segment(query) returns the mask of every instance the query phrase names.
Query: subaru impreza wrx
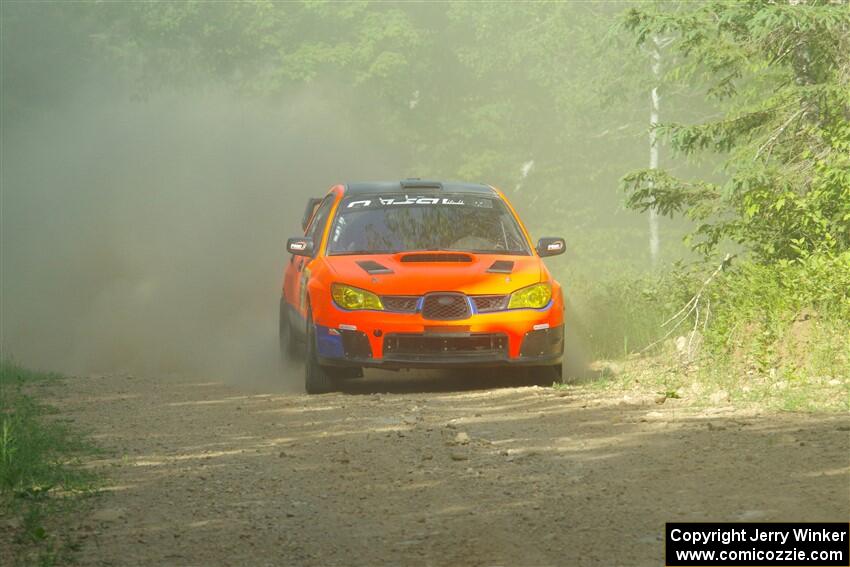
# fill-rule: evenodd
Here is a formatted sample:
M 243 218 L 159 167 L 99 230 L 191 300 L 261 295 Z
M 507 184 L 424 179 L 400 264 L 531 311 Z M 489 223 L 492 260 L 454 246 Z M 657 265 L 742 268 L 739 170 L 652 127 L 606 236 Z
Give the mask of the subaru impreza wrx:
M 280 304 L 280 343 L 285 356 L 305 359 L 305 386 L 308 393 L 333 391 L 339 380 L 361 376 L 363 367 L 399 368 L 516 367 L 539 381 L 559 379 L 564 345 L 564 303 L 560 285 L 553 278 L 541 258 L 564 253 L 565 244 L 562 238 L 542 238 L 533 247 L 529 234 L 503 193 L 488 185 L 410 179 L 399 182 L 350 183 L 333 186 L 324 198 L 309 200 L 303 222 L 304 235 L 288 239 L 287 249 L 292 255 L 286 266 Z

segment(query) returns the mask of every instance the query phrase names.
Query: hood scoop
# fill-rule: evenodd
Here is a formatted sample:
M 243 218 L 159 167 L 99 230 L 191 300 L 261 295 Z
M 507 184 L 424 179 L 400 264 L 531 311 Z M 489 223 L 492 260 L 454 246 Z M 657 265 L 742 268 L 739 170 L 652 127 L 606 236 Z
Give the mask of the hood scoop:
M 451 263 L 468 263 L 472 262 L 472 257 L 466 254 L 448 253 L 418 253 L 416 254 L 408 254 L 401 257 L 400 261 L 404 263 L 410 263 L 412 262 L 421 263 L 446 262 Z
M 485 272 L 491 273 L 508 274 L 512 273 L 514 266 L 514 261 L 496 260 Z
M 393 271 L 379 263 L 371 260 L 367 260 L 365 261 L 357 261 L 356 263 L 370 275 L 387 274 L 393 273 Z

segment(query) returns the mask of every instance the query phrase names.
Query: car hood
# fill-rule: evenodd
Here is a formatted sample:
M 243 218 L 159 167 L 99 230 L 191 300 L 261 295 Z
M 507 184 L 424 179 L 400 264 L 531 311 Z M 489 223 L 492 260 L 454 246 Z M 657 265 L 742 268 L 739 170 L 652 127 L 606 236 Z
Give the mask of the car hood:
M 535 256 L 524 256 L 489 254 L 428 252 L 389 254 L 328 256 L 324 259 L 336 277 L 336 281 L 365 289 L 380 295 L 420 295 L 435 291 L 456 291 L 472 295 L 495 294 L 508 294 L 520 288 L 540 282 L 543 275 L 541 260 Z

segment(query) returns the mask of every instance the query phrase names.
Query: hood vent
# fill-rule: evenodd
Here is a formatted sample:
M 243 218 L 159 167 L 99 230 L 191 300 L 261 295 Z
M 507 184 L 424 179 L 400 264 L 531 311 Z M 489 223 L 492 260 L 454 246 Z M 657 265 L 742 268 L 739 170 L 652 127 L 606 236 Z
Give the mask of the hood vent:
M 394 272 L 392 270 L 382 265 L 377 262 L 370 260 L 365 261 L 357 261 L 356 263 L 370 275 L 383 274 L 390 274 Z
M 493 273 L 508 274 L 512 273 L 514 266 L 514 261 L 496 260 L 486 271 L 489 273 Z
M 472 262 L 471 256 L 464 254 L 440 253 L 423 253 L 421 254 L 409 254 L 401 257 L 401 262 L 405 263 L 414 262 L 421 262 L 425 263 L 438 262 L 461 263 L 467 263 Z

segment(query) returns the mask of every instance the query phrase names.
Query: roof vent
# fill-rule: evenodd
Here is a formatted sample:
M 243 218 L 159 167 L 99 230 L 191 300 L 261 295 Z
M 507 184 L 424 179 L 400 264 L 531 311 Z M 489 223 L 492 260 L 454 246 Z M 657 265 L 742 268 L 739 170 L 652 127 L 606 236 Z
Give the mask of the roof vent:
M 410 189 L 421 190 L 425 189 L 438 190 L 442 190 L 443 186 L 441 182 L 437 181 L 422 180 L 418 178 L 409 178 L 401 181 L 400 184 L 402 189 Z

